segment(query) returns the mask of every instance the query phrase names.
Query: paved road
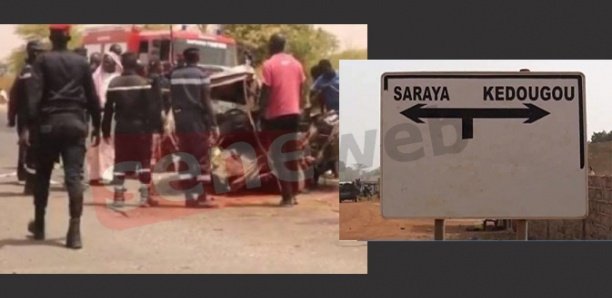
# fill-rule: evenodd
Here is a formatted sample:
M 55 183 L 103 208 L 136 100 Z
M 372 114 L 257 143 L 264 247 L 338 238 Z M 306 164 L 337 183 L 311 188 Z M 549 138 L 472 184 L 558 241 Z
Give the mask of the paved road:
M 274 207 L 278 197 L 267 195 L 254 195 L 218 199 L 225 207 L 212 210 L 189 210 L 182 208 L 176 197 L 167 197 L 162 207 L 141 209 L 128 207 L 118 210 L 108 208 L 105 201 L 109 193 L 103 186 L 87 190 L 82 229 L 84 248 L 78 252 L 63 247 L 68 221 L 68 202 L 61 185 L 53 186 L 47 216 L 47 240 L 40 243 L 27 238 L 26 225 L 33 212 L 31 197 L 20 196 L 22 186 L 15 183 L 16 137 L 13 130 L 6 127 L 5 109 L 0 109 L 0 141 L 3 145 L 0 156 L 0 273 L 367 273 L 367 248 L 365 242 L 339 241 L 337 188 L 331 187 L 325 190 L 303 195 L 298 206 L 291 208 Z M 60 169 L 56 170 L 53 179 L 59 182 L 63 181 Z

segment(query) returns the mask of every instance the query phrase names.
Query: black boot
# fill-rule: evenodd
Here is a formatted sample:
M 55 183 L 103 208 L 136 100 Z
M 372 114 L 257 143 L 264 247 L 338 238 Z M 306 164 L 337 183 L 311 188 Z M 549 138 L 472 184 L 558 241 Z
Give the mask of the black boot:
M 35 211 L 35 218 L 34 220 L 29 222 L 28 227 L 28 231 L 33 234 L 33 238 L 36 240 L 44 240 L 45 238 L 45 221 L 44 223 L 45 209 L 43 208 L 36 208 Z
M 69 228 L 66 239 L 66 247 L 74 249 L 78 249 L 82 248 L 82 245 L 80 231 L 80 218 L 71 218 Z

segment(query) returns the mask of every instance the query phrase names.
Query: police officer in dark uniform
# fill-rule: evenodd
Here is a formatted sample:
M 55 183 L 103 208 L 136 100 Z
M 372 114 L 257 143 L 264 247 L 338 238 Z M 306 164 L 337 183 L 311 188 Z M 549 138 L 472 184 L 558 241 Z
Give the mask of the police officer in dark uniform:
M 114 133 L 115 159 L 114 173 L 115 191 L 114 201 L 117 205 L 125 201 L 124 194 L 126 190 L 124 186 L 125 175 L 129 172 L 137 172 L 141 183 L 140 192 L 140 198 L 141 206 L 155 206 L 159 203 L 152 198 L 150 189 L 151 179 L 151 173 L 152 141 L 154 133 L 158 134 L 162 132 L 161 111 L 162 111 L 161 92 L 159 85 L 153 84 L 143 77 L 137 74 L 138 58 L 135 53 L 127 52 L 121 56 L 124 71 L 121 76 L 114 78 L 110 83 L 107 92 L 107 101 L 104 108 L 102 127 L 104 141 L 110 143 L 111 127 L 113 114 L 116 122 Z
M 171 102 L 175 123 L 175 129 L 177 134 L 179 151 L 183 154 L 187 153 L 189 156 L 181 155 L 181 161 L 189 165 L 193 170 L 194 162 L 198 162 L 200 167 L 199 174 L 195 175 L 194 171 L 187 175 L 181 175 L 183 179 L 181 184 L 186 193 L 186 207 L 217 207 L 206 195 L 204 182 L 210 173 L 208 155 L 211 142 L 215 142 L 219 135 L 219 131 L 210 96 L 210 80 L 208 76 L 198 65 L 200 54 L 198 48 L 188 48 L 182 53 L 185 60 L 185 66 L 175 69 L 171 75 Z
M 32 75 L 32 64 L 38 55 L 44 51 L 42 43 L 38 41 L 29 41 L 26 46 L 27 58 L 24 66 L 12 87 L 9 105 L 9 126 L 14 127 L 17 123 L 17 131 L 20 136 L 26 125 L 23 118 L 27 107 L 27 90 L 26 85 L 27 81 L 31 79 Z M 17 174 L 20 181 L 25 181 L 24 194 L 28 195 L 32 195 L 35 172 L 35 163 L 34 154 L 29 146 L 20 145 L 19 148 Z
M 88 129 L 85 115 L 89 114 L 93 124 L 92 141 L 94 146 L 98 146 L 100 127 L 100 101 L 96 94 L 88 62 L 81 56 L 67 49 L 67 44 L 70 39 L 70 25 L 50 25 L 50 39 L 52 43 L 52 50 L 39 56 L 33 65 L 33 76 L 27 85 L 29 93 L 26 117 L 27 126 L 19 141 L 29 146 L 33 146 L 36 153 L 36 175 L 34 192 L 35 218 L 28 226 L 29 231 L 34 234 L 34 239 L 45 239 L 45 225 L 44 218 L 49 192 L 49 182 L 55 161 L 60 155 L 64 163 L 65 181 L 69 199 L 70 223 L 66 240 L 66 246 L 75 249 L 81 248 L 80 220 L 83 207 L 83 187 L 81 181 L 81 174 L 86 150 L 85 145 Z

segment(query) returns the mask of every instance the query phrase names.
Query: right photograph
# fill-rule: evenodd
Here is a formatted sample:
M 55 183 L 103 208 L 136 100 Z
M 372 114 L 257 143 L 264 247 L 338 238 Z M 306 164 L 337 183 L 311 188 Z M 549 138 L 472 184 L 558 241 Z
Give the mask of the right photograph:
M 609 99 L 612 95 L 612 60 L 341 60 L 340 65 L 341 77 L 340 102 L 346 116 L 340 122 L 340 239 L 346 240 L 612 240 L 612 104 Z

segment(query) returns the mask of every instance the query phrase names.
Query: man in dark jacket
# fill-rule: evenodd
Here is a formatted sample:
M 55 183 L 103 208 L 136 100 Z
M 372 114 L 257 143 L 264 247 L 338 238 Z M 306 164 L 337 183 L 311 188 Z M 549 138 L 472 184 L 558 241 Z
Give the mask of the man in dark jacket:
M 337 73 L 333 68 L 329 60 L 323 59 L 318 64 L 320 75 L 314 82 L 311 88 L 311 97 L 315 98 L 320 95 L 321 101 L 321 109 L 323 113 L 333 110 L 339 114 L 339 77 Z
M 49 194 L 49 182 L 55 161 L 60 155 L 64 163 L 65 181 L 69 199 L 70 223 L 66 239 L 66 246 L 75 249 L 81 248 L 80 220 L 83 207 L 83 186 L 81 182 L 81 174 L 86 150 L 85 145 L 88 130 L 87 113 L 93 124 L 92 141 L 94 146 L 98 146 L 100 127 L 100 101 L 96 94 L 89 66 L 85 58 L 67 49 L 67 45 L 70 38 L 70 25 L 50 25 L 50 39 L 52 43 L 52 50 L 39 56 L 33 64 L 33 77 L 27 84 L 28 92 L 28 108 L 24 118 L 27 127 L 20 137 L 20 142 L 28 146 L 33 146 L 36 151 L 36 177 L 34 194 L 35 218 L 27 227 L 37 240 L 45 239 L 45 230 L 44 217 Z
M 16 79 L 11 90 L 10 95 L 8 119 L 9 119 L 9 126 L 14 127 L 17 123 L 17 132 L 19 136 L 26 126 L 23 117 L 27 107 L 27 91 L 26 84 L 32 77 L 32 65 L 38 55 L 44 51 L 42 43 L 38 41 L 29 41 L 26 46 L 27 57 L 25 65 Z M 33 191 L 33 187 L 35 171 L 34 165 L 35 161 L 34 157 L 34 153 L 28 146 L 20 145 L 19 147 L 17 173 L 19 181 L 25 181 L 24 194 L 31 195 Z
M 217 125 L 216 116 L 212 104 L 210 94 L 210 78 L 198 67 L 199 57 L 199 50 L 195 48 L 188 48 L 183 53 L 186 65 L 173 71 L 171 77 L 171 89 L 172 107 L 178 140 L 178 145 L 182 161 L 190 167 L 190 174 L 180 175 L 184 178 L 181 184 L 183 189 L 186 193 L 186 207 L 217 207 L 206 195 L 205 188 L 205 181 L 210 173 L 208 155 L 211 143 L 216 141 L 219 135 L 219 129 Z
M 149 62 L 147 74 L 149 79 L 153 85 L 158 85 L 162 93 L 163 105 L 164 114 L 169 112 L 170 108 L 170 83 L 167 77 L 163 75 L 164 70 L 161 62 L 158 57 L 153 57 Z
M 111 128 L 113 114 L 116 123 L 114 134 L 115 156 L 114 176 L 115 184 L 115 193 L 114 200 L 118 205 L 125 201 L 124 194 L 126 190 L 124 186 L 124 181 L 127 173 L 135 171 L 141 183 L 140 192 L 141 207 L 158 205 L 158 202 L 152 198 L 150 189 L 151 177 L 152 135 L 162 133 L 161 110 L 162 112 L 161 91 L 158 84 L 153 84 L 143 77 L 137 74 L 138 60 L 136 53 L 126 52 L 122 57 L 122 65 L 124 70 L 121 76 L 114 78 L 110 83 L 107 92 L 107 101 L 105 105 L 102 126 L 104 141 L 110 144 Z

